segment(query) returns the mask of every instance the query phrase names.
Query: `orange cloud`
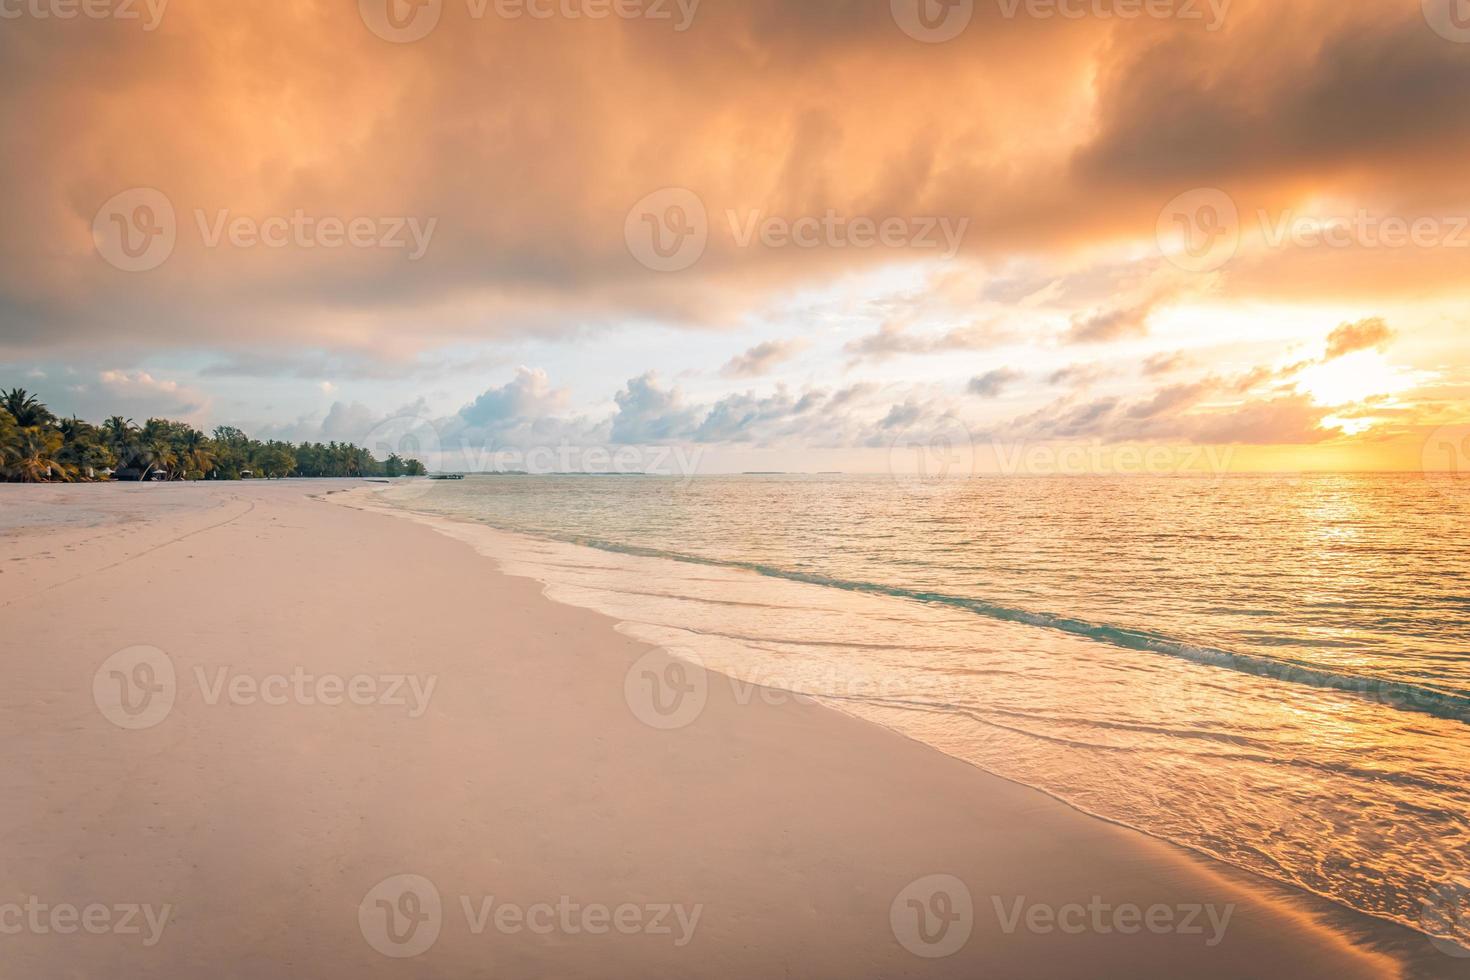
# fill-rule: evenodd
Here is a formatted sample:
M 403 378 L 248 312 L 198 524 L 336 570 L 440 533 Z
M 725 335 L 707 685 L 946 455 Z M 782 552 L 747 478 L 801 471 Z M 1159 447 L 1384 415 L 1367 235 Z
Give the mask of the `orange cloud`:
M 754 217 L 890 220 L 967 220 L 961 261 L 986 264 L 1019 255 L 1067 266 L 1081 254 L 1134 258 L 1151 241 L 1162 204 L 1193 185 L 1227 186 L 1247 215 L 1329 193 L 1370 196 L 1408 210 L 1465 204 L 1458 152 L 1470 138 L 1470 59 L 1426 27 L 1415 4 L 1235 1 L 1220 32 L 1190 21 L 1008 18 L 988 4 L 957 38 L 935 46 L 905 36 L 883 3 L 706 2 L 684 32 L 658 21 L 473 16 L 478 4 L 445 1 L 437 28 L 416 43 L 394 44 L 374 34 L 351 2 L 306 0 L 294 4 L 171 5 L 155 31 L 108 21 L 10 21 L 0 38 L 0 122 L 8 136 L 0 249 L 0 351 L 104 345 L 180 347 L 301 344 L 403 359 L 458 338 L 565 332 L 641 317 L 692 325 L 725 324 L 789 291 L 888 262 L 933 259 L 913 244 L 777 248 L 741 244 L 738 229 Z M 1245 257 L 1225 273 L 1235 291 L 1390 289 L 1414 276 L 1416 288 L 1453 289 L 1464 263 L 1446 258 L 1426 273 L 1404 256 L 1316 253 Z M 679 273 L 654 272 L 636 262 L 625 239 L 630 207 L 665 186 L 691 189 L 704 205 L 709 240 L 697 262 Z M 128 188 L 156 188 L 174 210 L 176 239 L 166 260 L 150 271 L 124 272 L 97 255 L 93 224 L 103 203 Z M 1100 304 L 1077 325 L 1082 339 L 1108 340 L 1139 334 L 1148 311 Z M 421 255 L 381 243 L 412 220 L 436 223 Z M 367 245 L 336 244 L 325 223 L 371 222 Z M 283 244 L 260 244 L 284 221 Z M 1342 276 L 1345 261 L 1366 274 Z

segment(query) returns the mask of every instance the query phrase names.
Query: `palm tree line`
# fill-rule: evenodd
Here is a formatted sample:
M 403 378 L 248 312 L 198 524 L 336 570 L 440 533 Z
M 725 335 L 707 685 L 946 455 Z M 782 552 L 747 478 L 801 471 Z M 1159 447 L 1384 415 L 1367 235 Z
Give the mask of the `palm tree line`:
M 236 427 L 220 426 L 211 437 L 183 422 L 152 418 L 139 427 L 133 420 L 115 415 L 98 426 L 76 418 L 58 419 L 36 396 L 20 388 L 0 392 L 0 480 L 11 482 L 86 482 L 109 479 L 182 481 L 186 480 L 305 477 L 389 477 L 426 475 L 422 462 L 393 454 L 379 462 L 368 450 L 348 443 L 295 443 L 252 439 Z

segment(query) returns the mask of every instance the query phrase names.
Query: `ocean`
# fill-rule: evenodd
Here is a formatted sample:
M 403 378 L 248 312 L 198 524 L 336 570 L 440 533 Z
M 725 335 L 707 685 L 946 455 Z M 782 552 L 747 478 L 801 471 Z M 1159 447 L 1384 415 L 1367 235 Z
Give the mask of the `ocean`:
M 608 613 L 629 634 L 734 678 L 794 692 L 903 733 L 1000 776 L 1036 787 L 1078 808 L 1470 950 L 1470 732 L 1470 487 L 1454 479 L 1405 474 L 1291 476 L 917 479 L 859 476 L 632 477 L 473 476 L 463 481 L 401 483 L 381 495 L 394 505 L 514 533 L 493 535 L 493 554 L 508 571 L 543 581 L 552 598 Z

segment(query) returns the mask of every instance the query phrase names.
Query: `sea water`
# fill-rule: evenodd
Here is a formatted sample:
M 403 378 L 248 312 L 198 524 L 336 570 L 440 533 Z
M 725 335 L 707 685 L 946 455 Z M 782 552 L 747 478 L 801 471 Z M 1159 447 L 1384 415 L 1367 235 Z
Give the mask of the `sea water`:
M 403 507 L 515 532 L 495 537 L 495 554 L 509 571 L 544 581 L 553 598 L 608 613 L 628 632 L 735 678 L 810 696 L 1094 813 L 1351 907 L 1470 947 L 1470 796 L 1470 496 L 1464 483 L 1417 474 L 1284 476 L 915 480 L 857 476 L 639 477 L 486 476 L 450 483 L 400 485 L 383 496 Z

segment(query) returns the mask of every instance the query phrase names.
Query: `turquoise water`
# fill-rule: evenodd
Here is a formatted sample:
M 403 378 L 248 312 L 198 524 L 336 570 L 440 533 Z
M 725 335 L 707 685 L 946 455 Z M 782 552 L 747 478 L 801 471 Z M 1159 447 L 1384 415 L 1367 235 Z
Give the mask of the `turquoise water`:
M 695 656 L 724 673 L 808 694 L 1097 813 L 1356 908 L 1470 946 L 1470 923 L 1455 913 L 1470 884 L 1470 499 L 1464 484 L 1409 475 L 1327 475 L 1302 477 L 1005 479 L 898 481 L 882 477 L 601 478 L 597 477 L 488 477 L 396 488 L 387 495 L 405 507 L 528 534 L 496 539 L 506 567 L 546 582 L 555 597 L 615 615 L 633 635 Z

